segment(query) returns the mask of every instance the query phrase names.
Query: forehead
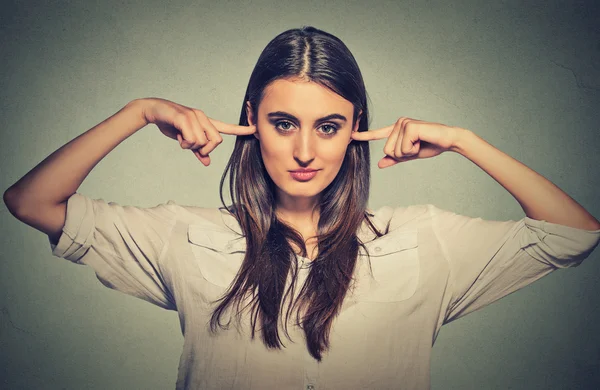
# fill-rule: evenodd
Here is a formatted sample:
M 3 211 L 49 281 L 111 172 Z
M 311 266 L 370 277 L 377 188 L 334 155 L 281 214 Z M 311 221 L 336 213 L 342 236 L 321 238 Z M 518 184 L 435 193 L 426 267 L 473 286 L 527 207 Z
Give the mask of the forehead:
M 297 115 L 309 117 L 318 117 L 327 115 L 334 112 L 341 113 L 351 116 L 353 109 L 353 104 L 349 101 L 327 88 L 317 83 L 310 81 L 279 79 L 266 86 L 264 95 L 259 107 L 259 112 L 283 111 Z

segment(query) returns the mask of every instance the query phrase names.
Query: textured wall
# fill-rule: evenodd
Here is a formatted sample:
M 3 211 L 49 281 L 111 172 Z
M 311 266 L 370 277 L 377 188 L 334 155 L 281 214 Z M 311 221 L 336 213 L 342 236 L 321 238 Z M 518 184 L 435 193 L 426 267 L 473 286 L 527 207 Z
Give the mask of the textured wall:
M 406 116 L 467 128 L 556 183 L 595 216 L 600 216 L 600 132 L 600 12 L 598 2 L 564 1 L 412 1 L 321 1 L 283 2 L 279 1 L 223 2 L 113 1 L 8 1 L 0 8 L 1 70 L 1 187 L 3 191 L 60 146 L 116 112 L 134 97 L 158 96 L 204 110 L 209 116 L 233 123 L 238 119 L 246 84 L 260 52 L 271 38 L 289 28 L 310 24 L 339 36 L 350 47 L 361 67 L 372 103 L 372 127 L 382 127 Z M 182 339 L 176 314 L 103 287 L 92 271 L 52 256 L 46 236 L 13 218 L 0 204 L 0 387 L 48 389 L 161 389 L 174 387 Z M 581 267 L 555 273 L 497 303 L 443 328 L 434 348 L 432 380 L 433 389 L 555 389 L 600 387 L 599 286 L 600 252 L 596 251 Z M 218 182 L 234 141 L 229 137 L 212 155 L 213 162 L 208 169 L 151 125 L 121 144 L 96 167 L 78 190 L 83 194 L 124 204 L 151 206 L 171 199 L 183 204 L 218 206 Z M 525 216 L 517 202 L 487 174 L 458 154 L 447 153 L 433 159 L 413 161 L 380 171 L 373 163 L 373 184 L 370 207 L 431 203 L 462 214 L 500 220 L 519 219 Z M 371 143 L 374 162 L 382 155 L 383 140 Z

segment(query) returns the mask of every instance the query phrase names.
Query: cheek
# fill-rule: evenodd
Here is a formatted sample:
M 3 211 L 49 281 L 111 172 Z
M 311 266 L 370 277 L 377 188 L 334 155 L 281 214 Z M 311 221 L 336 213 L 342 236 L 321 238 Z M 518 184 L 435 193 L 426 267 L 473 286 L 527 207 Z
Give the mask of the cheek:
M 336 165 L 341 165 L 345 156 L 347 146 L 347 142 L 339 142 L 336 140 L 323 144 L 319 153 L 323 161 Z
M 272 176 L 279 167 L 285 167 L 289 165 L 289 160 L 292 153 L 287 142 L 284 142 L 276 137 L 261 137 L 260 148 L 263 162 L 268 171 Z
M 264 158 L 275 159 L 281 158 L 282 156 L 289 155 L 288 148 L 285 142 L 273 138 L 269 139 L 265 139 L 263 138 L 260 143 L 261 151 Z

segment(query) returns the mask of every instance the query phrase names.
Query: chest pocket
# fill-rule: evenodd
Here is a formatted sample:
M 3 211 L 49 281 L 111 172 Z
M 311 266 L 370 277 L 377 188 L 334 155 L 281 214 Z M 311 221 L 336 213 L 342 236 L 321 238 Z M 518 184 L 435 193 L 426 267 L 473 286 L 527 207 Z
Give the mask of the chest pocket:
M 389 233 L 385 236 L 365 244 L 369 252 L 372 271 L 369 267 L 367 256 L 362 252 L 359 258 L 358 276 L 354 293 L 354 300 L 366 302 L 395 302 L 410 299 L 415 293 L 419 284 L 420 268 L 418 245 L 418 231 L 414 229 Z
M 188 226 L 188 237 L 197 267 L 203 278 L 212 284 L 222 288 L 227 288 L 234 279 L 238 272 L 241 266 L 245 252 L 245 238 L 226 230 L 220 229 L 214 226 L 194 225 Z

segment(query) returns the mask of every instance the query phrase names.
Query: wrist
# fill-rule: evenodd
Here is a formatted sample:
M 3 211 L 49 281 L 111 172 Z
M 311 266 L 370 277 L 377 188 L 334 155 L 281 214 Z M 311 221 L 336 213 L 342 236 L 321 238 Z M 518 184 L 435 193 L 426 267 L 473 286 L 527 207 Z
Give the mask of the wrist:
M 139 121 L 140 128 L 144 127 L 150 123 L 147 118 L 146 113 L 148 101 L 143 98 L 139 98 L 133 100 L 126 104 L 125 109 L 130 111 L 135 114 Z
M 451 128 L 453 132 L 452 139 L 453 139 L 451 147 L 449 149 L 450 151 L 458 153 L 464 156 L 465 145 L 468 141 L 469 137 L 473 136 L 473 132 L 469 130 L 462 128 L 456 127 Z

